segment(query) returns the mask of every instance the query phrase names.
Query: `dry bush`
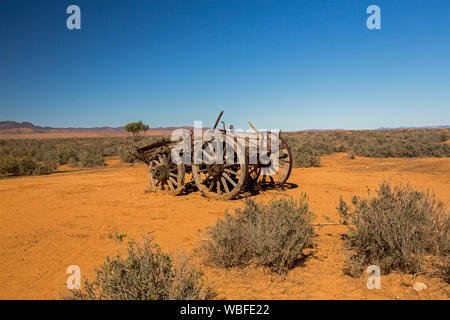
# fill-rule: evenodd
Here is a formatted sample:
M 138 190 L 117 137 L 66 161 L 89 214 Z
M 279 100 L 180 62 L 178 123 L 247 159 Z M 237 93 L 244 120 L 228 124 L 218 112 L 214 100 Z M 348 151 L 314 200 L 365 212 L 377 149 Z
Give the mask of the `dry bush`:
M 55 170 L 57 165 L 64 165 L 68 164 L 73 167 L 91 167 L 104 165 L 104 156 L 119 156 L 123 162 L 134 162 L 134 158 L 127 151 L 135 151 L 136 147 L 141 147 L 162 138 L 158 136 L 150 136 L 148 137 L 142 137 L 137 140 L 131 137 L 77 138 L 45 139 L 30 139 L 0 140 L 0 174 L 29 175 L 49 174 Z
M 84 151 L 86 152 L 81 152 L 78 158 L 70 158 L 69 161 L 69 165 L 71 166 L 90 167 L 101 166 L 105 165 L 104 159 L 102 154 L 89 151 Z M 75 160 L 77 159 L 78 161 Z
M 190 264 L 184 255 L 175 264 L 170 255 L 163 253 L 158 245 L 154 243 L 150 237 L 145 237 L 142 244 L 138 244 L 133 241 L 128 242 L 127 253 L 125 259 L 118 255 L 114 258 L 107 257 L 105 263 L 96 272 L 96 279 L 92 282 L 86 280 L 81 290 L 72 290 L 69 295 L 65 296 L 64 299 L 87 300 L 197 300 L 212 299 L 216 297 L 216 293 L 202 281 L 203 274 Z
M 267 204 L 259 204 L 247 199 L 245 208 L 236 210 L 234 215 L 226 212 L 224 218 L 219 220 L 216 225 L 207 229 L 206 234 L 207 238 L 203 246 L 208 262 L 214 266 L 227 268 L 238 266 L 244 266 L 252 263 L 270 268 L 273 272 L 283 273 L 294 267 L 305 258 L 303 249 L 312 246 L 313 227 L 311 223 L 313 215 L 308 206 L 306 195 L 302 194 L 300 201 L 288 200 L 274 200 Z
M 133 163 L 136 159 L 132 154 L 134 151 L 135 153 L 136 148 L 135 146 L 130 144 L 131 145 L 124 146 L 120 149 L 119 154 L 121 161 L 125 163 Z
M 308 146 L 298 149 L 294 149 L 292 153 L 293 157 L 293 165 L 296 167 L 302 167 L 306 168 L 311 167 L 320 167 L 320 157 L 319 153 L 309 146 Z
M 375 157 L 379 158 L 386 157 L 437 157 L 450 156 L 450 144 L 444 142 L 450 139 L 450 129 L 424 129 L 420 130 L 372 130 L 350 131 L 319 131 L 288 133 L 284 133 L 283 136 L 291 148 L 294 166 L 299 167 L 320 167 L 320 156 L 327 155 L 337 152 L 353 152 L 356 156 Z M 90 166 L 103 165 L 99 157 L 112 156 L 119 156 L 123 162 L 133 163 L 134 159 L 128 151 L 134 151 L 136 147 L 141 147 L 161 139 L 161 136 L 144 136 L 137 139 L 129 137 L 75 138 L 49 139 L 22 139 L 6 140 L 0 139 L 0 157 L 11 157 L 15 159 L 31 158 L 38 163 L 57 163 L 61 165 L 68 164 L 74 166 Z M 32 174 L 46 173 L 46 169 L 41 169 Z
M 308 167 L 321 166 L 317 159 L 323 155 L 327 155 L 337 152 L 347 152 L 359 156 L 379 158 L 393 157 L 398 158 L 425 157 L 450 157 L 450 144 L 443 143 L 450 139 L 450 129 L 420 129 L 416 130 L 368 130 L 346 131 L 314 131 L 306 132 L 284 133 L 284 137 L 291 148 L 295 167 Z
M 437 269 L 442 277 L 448 280 L 449 264 L 449 236 L 450 226 L 449 215 L 444 210 L 443 204 L 435 198 L 434 194 L 418 192 L 409 185 L 392 186 L 386 181 L 380 184 L 377 196 L 369 199 L 364 199 L 354 196 L 350 207 L 341 197 L 338 210 L 348 228 L 349 232 L 344 238 L 352 253 L 346 262 L 345 273 L 354 276 L 360 275 L 364 267 L 374 264 L 379 266 L 384 273 L 388 273 L 392 270 L 397 270 L 409 273 L 425 272 L 425 268 L 432 273 Z
M 27 175 L 39 175 L 48 174 L 54 172 L 56 168 L 56 162 L 46 161 L 41 163 L 30 157 L 17 158 L 10 156 L 0 156 L 0 175 L 16 175 L 20 176 Z

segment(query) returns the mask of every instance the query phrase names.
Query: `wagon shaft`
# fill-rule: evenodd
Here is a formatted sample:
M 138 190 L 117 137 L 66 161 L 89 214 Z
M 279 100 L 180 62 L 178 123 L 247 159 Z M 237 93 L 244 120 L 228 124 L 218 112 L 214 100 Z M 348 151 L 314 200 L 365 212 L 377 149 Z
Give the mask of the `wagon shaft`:
M 158 148 L 158 147 L 167 146 L 172 143 L 171 142 L 171 141 L 167 139 L 162 139 L 164 140 L 158 141 L 156 142 L 140 148 L 137 148 L 137 152 L 142 153 L 146 152 L 150 150 Z

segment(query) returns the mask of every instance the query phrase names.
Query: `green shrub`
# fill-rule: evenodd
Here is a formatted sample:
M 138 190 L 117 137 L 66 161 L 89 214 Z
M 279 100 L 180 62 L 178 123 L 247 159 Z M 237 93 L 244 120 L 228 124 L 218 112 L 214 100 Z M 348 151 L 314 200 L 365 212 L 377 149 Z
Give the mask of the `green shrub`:
M 119 153 L 121 161 L 125 163 L 133 163 L 135 159 L 136 158 L 129 153 L 135 151 L 136 148 L 134 148 L 129 146 L 125 146 L 123 147 L 122 147 Z
M 19 171 L 19 166 L 18 161 L 14 158 L 10 156 L 3 156 L 1 157 L 0 158 L 0 174 L 17 174 Z
M 71 157 L 68 161 L 68 165 L 71 167 L 75 167 L 79 166 L 79 159 L 74 157 Z
M 32 174 L 35 175 L 44 175 L 52 173 L 57 169 L 57 163 L 55 162 L 49 161 L 38 165 L 34 170 Z
M 105 165 L 103 155 L 98 153 L 88 152 L 84 152 L 80 154 L 79 160 L 80 166 L 84 167 L 88 167 L 101 166 Z
M 92 282 L 86 280 L 83 287 L 79 290 L 72 290 L 64 299 L 87 300 L 195 300 L 213 299 L 217 294 L 202 281 L 202 273 L 190 265 L 184 255 L 176 265 L 170 255 L 163 253 L 158 245 L 153 243 L 152 239 L 147 237 L 141 245 L 130 240 L 127 249 L 127 254 L 124 259 L 119 255 L 111 259 L 107 257 L 105 262 L 96 272 L 96 279 Z
M 294 150 L 293 155 L 293 165 L 296 167 L 306 167 L 304 168 L 313 167 L 320 167 L 320 156 L 317 151 L 315 151 L 312 147 L 308 146 L 305 147 L 299 150 Z
M 52 172 L 56 169 L 56 162 L 49 162 L 39 163 L 35 160 L 29 157 L 21 158 L 15 158 L 11 156 L 4 156 L 0 158 L 0 174 L 7 175 L 20 175 L 18 176 L 27 175 L 37 175 L 48 174 Z
M 17 158 L 18 168 L 18 172 L 15 174 L 22 175 L 32 175 L 34 171 L 38 168 L 38 163 L 33 159 L 29 157 L 24 157 L 26 158 L 18 159 Z
M 356 156 L 374 157 L 378 158 L 385 157 L 450 157 L 450 144 L 444 142 L 450 139 L 450 129 L 423 129 L 419 130 L 371 130 L 349 131 L 319 131 L 283 133 L 283 136 L 291 148 L 294 167 L 315 167 L 320 166 L 320 157 L 337 152 L 353 152 Z M 160 136 L 143 136 L 138 139 L 131 137 L 79 138 L 49 139 L 28 139 L 0 140 L 0 158 L 9 156 L 18 159 L 30 158 L 39 163 L 52 163 L 56 161 L 59 165 L 84 166 L 92 166 L 103 165 L 99 157 L 110 156 L 119 156 L 123 162 L 130 163 L 135 161 L 128 151 L 134 151 L 136 147 L 141 147 L 161 139 Z
M 68 164 L 71 159 L 72 159 L 72 163 L 75 158 L 77 162 L 78 160 L 77 152 L 76 152 L 72 149 L 64 148 L 60 150 L 59 150 L 57 154 L 58 162 L 61 166 L 62 165 Z
M 311 246 L 313 233 L 311 222 L 313 215 L 310 210 L 304 193 L 299 202 L 284 199 L 274 200 L 267 204 L 259 204 L 247 199 L 245 208 L 236 210 L 234 215 L 226 212 L 224 218 L 219 220 L 216 225 L 207 229 L 206 234 L 207 238 L 203 246 L 208 262 L 215 266 L 228 268 L 238 266 L 242 266 L 252 263 L 260 266 L 264 266 L 277 273 L 284 273 L 295 266 L 305 258 L 304 249 Z
M 136 147 L 140 147 L 151 143 L 162 138 L 157 136 L 150 136 L 148 137 L 142 137 L 137 141 L 132 137 L 84 138 L 44 139 L 28 139 L 0 140 L 0 158 L 3 159 L 1 165 L 1 169 L 2 174 L 13 174 L 17 175 L 30 174 L 46 174 L 55 170 L 50 169 L 58 165 L 64 165 L 68 164 L 73 167 L 91 167 L 104 165 L 103 157 L 108 156 L 120 156 L 122 161 L 130 163 L 134 160 L 127 151 L 135 151 Z
M 380 186 L 376 196 L 369 199 L 362 199 L 355 196 L 352 200 L 352 205 L 349 205 L 341 198 L 337 209 L 348 229 L 348 234 L 344 237 L 346 244 L 352 253 L 346 262 L 345 273 L 354 276 L 359 276 L 364 268 L 373 264 L 379 266 L 384 273 L 396 270 L 412 273 L 423 272 L 431 263 L 440 270 L 441 276 L 448 279 L 449 265 L 449 237 L 450 226 L 449 215 L 444 210 L 443 204 L 437 200 L 433 194 L 418 192 L 409 185 L 403 186 L 391 186 L 389 182 L 384 181 Z
M 284 137 L 291 149 L 295 166 L 299 167 L 318 166 L 321 164 L 316 160 L 321 156 L 331 154 L 335 152 L 345 152 L 360 156 L 379 158 L 393 157 L 400 158 L 423 157 L 450 157 L 450 144 L 444 142 L 450 139 L 450 129 L 419 129 L 417 130 L 369 130 L 347 131 L 316 131 L 304 132 L 284 133 Z

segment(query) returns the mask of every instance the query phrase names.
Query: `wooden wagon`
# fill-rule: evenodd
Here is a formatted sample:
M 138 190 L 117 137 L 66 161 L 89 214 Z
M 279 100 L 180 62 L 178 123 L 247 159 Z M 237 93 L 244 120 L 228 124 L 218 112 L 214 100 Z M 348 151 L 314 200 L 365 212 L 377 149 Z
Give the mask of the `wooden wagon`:
M 213 137 L 202 142 L 201 146 L 204 160 L 195 163 L 181 163 L 173 161 L 172 152 L 179 141 L 162 140 L 138 149 L 134 155 L 138 159 L 147 163 L 149 170 L 149 190 L 155 192 L 164 192 L 171 195 L 180 195 L 186 188 L 186 176 L 191 174 L 191 180 L 206 197 L 226 200 L 231 199 L 239 194 L 246 188 L 261 184 L 265 185 L 278 186 L 285 184 L 291 172 L 292 166 L 292 158 L 289 146 L 281 136 L 277 136 L 278 146 L 277 150 L 278 157 L 277 170 L 271 170 L 275 162 L 270 153 L 271 148 L 267 147 L 266 158 L 261 157 L 258 142 L 255 147 L 257 151 L 250 162 L 249 155 L 252 143 L 258 141 L 260 133 L 250 124 L 255 131 L 256 139 L 246 139 L 234 131 L 231 125 L 229 130 L 225 130 L 225 124 L 222 120 L 223 128 L 220 133 L 228 135 L 228 139 L 221 140 L 223 150 L 233 150 L 233 152 L 223 152 L 222 161 L 217 161 L 217 157 L 212 157 L 215 149 L 213 145 L 218 142 Z M 216 130 L 217 126 L 222 116 L 223 110 L 219 115 L 212 130 Z M 245 158 L 237 159 L 240 153 Z M 230 162 L 229 153 L 234 157 Z M 190 132 L 191 138 L 194 133 Z M 238 147 L 245 148 L 238 150 Z

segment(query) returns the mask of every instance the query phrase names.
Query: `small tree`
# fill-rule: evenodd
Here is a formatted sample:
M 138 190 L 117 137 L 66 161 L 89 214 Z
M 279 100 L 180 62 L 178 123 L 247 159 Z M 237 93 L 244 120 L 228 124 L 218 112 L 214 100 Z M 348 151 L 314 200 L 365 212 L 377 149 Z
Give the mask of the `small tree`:
M 143 132 L 147 132 L 145 131 L 149 130 L 149 125 L 143 123 L 142 120 L 137 121 L 139 122 L 132 122 L 125 125 L 125 130 L 128 132 L 132 133 L 134 137 L 139 137 L 142 131 Z

